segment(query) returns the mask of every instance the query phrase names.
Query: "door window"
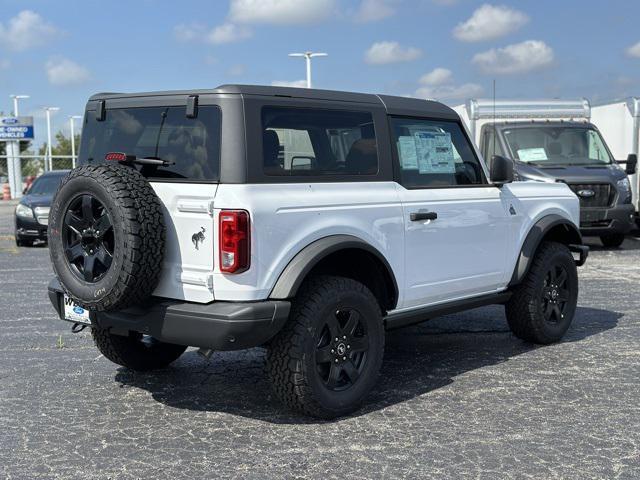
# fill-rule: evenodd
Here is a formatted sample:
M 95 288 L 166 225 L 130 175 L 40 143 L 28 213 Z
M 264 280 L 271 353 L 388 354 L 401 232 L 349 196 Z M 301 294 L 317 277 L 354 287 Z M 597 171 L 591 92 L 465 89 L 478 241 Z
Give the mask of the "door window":
M 407 188 L 444 187 L 483 184 L 487 184 L 480 163 L 459 124 L 455 122 L 443 121 L 421 120 L 395 117 L 391 119 L 392 128 L 399 166 L 401 184 Z
M 263 140 L 263 166 L 265 174 L 294 176 L 299 175 L 375 175 L 378 171 L 378 154 L 372 114 L 367 112 L 279 107 L 265 107 L 262 112 Z

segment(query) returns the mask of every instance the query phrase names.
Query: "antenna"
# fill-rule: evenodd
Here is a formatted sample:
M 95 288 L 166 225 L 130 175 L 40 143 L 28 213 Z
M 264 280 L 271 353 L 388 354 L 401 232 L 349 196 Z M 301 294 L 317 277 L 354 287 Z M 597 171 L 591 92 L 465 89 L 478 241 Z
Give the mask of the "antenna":
M 496 119 L 496 81 L 494 77 L 493 82 L 493 130 L 494 128 L 493 137 L 493 155 L 496 155 L 496 125 L 495 127 Z

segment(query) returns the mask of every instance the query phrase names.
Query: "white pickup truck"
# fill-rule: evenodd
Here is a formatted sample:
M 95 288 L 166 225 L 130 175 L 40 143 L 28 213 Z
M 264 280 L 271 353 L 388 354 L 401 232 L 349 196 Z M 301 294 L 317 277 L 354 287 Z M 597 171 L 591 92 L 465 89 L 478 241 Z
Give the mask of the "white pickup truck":
M 50 253 L 56 277 L 49 285 L 49 296 L 60 317 L 73 323 L 74 330 L 89 325 L 97 346 L 106 358 L 136 371 L 166 367 L 191 346 L 221 350 L 267 346 L 267 371 L 278 397 L 290 407 L 324 419 L 344 415 L 356 409 L 373 386 L 382 363 L 386 330 L 420 322 L 435 316 L 490 304 L 504 304 L 508 322 L 516 337 L 543 344 L 560 340 L 574 317 L 578 292 L 577 266 L 585 262 L 588 252 L 578 231 L 579 200 L 564 183 L 513 182 L 512 161 L 495 156 L 489 172 L 454 111 L 437 102 L 380 95 L 289 88 L 228 85 L 209 90 L 95 95 L 87 102 L 79 164 L 62 183 L 53 202 L 49 219 Z

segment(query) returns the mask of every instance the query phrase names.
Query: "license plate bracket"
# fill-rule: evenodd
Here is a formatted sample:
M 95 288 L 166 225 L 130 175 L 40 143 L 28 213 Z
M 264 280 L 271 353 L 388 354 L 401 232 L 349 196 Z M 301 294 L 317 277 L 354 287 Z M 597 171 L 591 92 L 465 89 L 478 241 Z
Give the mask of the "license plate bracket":
M 66 295 L 63 295 L 63 319 L 67 321 L 79 324 L 86 325 L 91 325 L 90 311 L 78 305 L 70 298 Z

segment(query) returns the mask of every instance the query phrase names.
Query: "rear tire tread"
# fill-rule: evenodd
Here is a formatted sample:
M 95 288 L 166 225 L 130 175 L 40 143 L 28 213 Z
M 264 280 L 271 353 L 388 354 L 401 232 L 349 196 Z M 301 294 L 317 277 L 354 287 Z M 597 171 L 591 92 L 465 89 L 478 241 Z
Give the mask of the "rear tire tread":
M 138 341 L 139 335 L 132 332 L 129 336 L 122 336 L 110 333 L 107 329 L 92 326 L 91 333 L 96 346 L 103 356 L 114 363 L 136 371 L 145 371 L 164 368 L 181 356 L 187 347 L 158 341 L 151 347 L 147 347 Z
M 380 307 L 376 298 L 366 286 L 349 278 L 324 275 L 311 278 L 303 284 L 293 302 L 289 320 L 278 335 L 270 342 L 267 358 L 266 369 L 276 395 L 288 408 L 319 418 L 329 419 L 346 414 L 358 408 L 359 403 L 338 411 L 329 409 L 321 405 L 315 398 L 307 379 L 312 373 L 306 371 L 304 359 L 304 343 L 309 332 L 313 327 L 313 318 L 315 311 L 331 299 L 335 298 L 337 292 L 348 290 L 356 290 L 368 297 L 371 304 L 378 312 Z
M 87 165 L 75 169 L 64 179 L 59 188 L 58 193 L 70 181 L 79 177 L 90 177 L 105 186 L 114 200 L 120 207 L 116 213 L 122 213 L 125 243 L 122 266 L 118 274 L 118 278 L 110 292 L 97 300 L 78 297 L 61 281 L 65 293 L 80 305 L 88 309 L 97 311 L 116 310 L 140 303 L 152 294 L 159 280 L 162 264 L 166 234 L 161 203 L 150 185 L 142 175 L 132 167 L 117 165 Z M 49 238 L 59 242 L 60 236 L 52 237 L 51 232 Z M 67 261 L 63 257 L 59 261 Z
M 539 317 L 539 306 L 537 302 L 538 291 L 546 273 L 545 267 L 549 258 L 559 254 L 566 255 L 574 262 L 571 252 L 565 245 L 555 242 L 544 242 L 536 252 L 530 269 L 522 283 L 515 288 L 512 296 L 505 306 L 506 317 L 511 331 L 516 337 L 529 342 L 543 344 L 550 344 L 560 339 L 551 336 L 544 330 L 544 322 Z

